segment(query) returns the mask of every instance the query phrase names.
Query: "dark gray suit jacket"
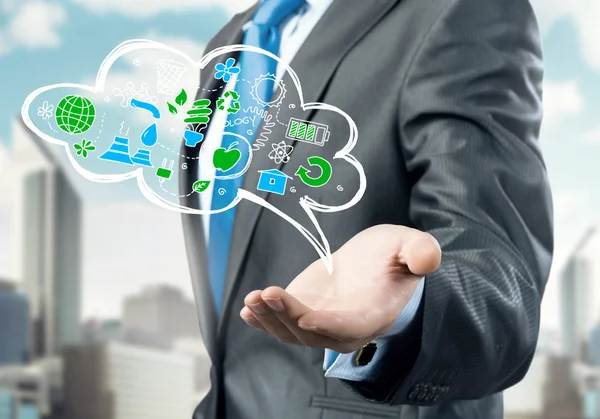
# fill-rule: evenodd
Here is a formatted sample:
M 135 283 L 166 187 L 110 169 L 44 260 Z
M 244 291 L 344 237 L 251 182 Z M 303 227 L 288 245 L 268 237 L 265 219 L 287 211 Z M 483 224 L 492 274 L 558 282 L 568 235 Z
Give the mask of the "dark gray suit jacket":
M 409 419 L 500 419 L 503 415 L 501 391 L 518 382 L 526 373 L 536 346 L 540 315 L 540 303 L 549 272 L 553 245 L 551 197 L 544 163 L 537 142 L 541 120 L 542 67 L 540 41 L 535 17 L 527 0 L 336 0 L 290 64 L 302 82 L 306 102 L 322 102 L 339 107 L 353 118 L 359 129 L 359 140 L 352 153 L 365 168 L 368 183 L 365 196 L 356 206 L 340 214 L 316 213 L 334 252 L 359 231 L 383 223 L 412 226 L 433 234 L 442 246 L 443 260 L 438 272 L 428 275 L 419 316 L 410 329 L 394 340 L 374 382 L 348 382 L 323 376 L 323 350 L 287 345 L 244 324 L 239 315 L 246 293 L 272 285 L 284 287 L 317 257 L 315 250 L 299 232 L 268 210 L 243 200 L 237 209 L 222 313 L 217 320 L 207 277 L 207 259 L 200 216 L 183 215 L 185 237 L 202 333 L 212 360 L 212 389 L 196 410 L 194 419 L 338 419 L 383 417 Z M 252 17 L 253 9 L 235 16 L 208 44 L 207 51 L 242 41 L 242 25 Z M 299 216 L 298 194 L 262 195 L 292 216 Z M 198 174 L 197 160 L 186 160 L 188 169 L 181 178 L 181 195 L 187 195 Z M 256 185 L 258 172 L 266 163 L 256 156 L 245 178 L 245 185 Z M 210 91 L 215 82 L 212 62 L 202 75 L 201 87 Z M 318 121 L 342 129 L 341 122 L 320 111 Z M 198 208 L 198 194 L 191 194 L 181 204 Z M 284 127 L 276 125 L 272 138 L 285 138 Z M 297 145 L 293 153 L 309 156 L 310 148 Z M 197 156 L 200 150 L 182 146 L 185 156 Z M 329 182 L 322 193 L 337 186 Z

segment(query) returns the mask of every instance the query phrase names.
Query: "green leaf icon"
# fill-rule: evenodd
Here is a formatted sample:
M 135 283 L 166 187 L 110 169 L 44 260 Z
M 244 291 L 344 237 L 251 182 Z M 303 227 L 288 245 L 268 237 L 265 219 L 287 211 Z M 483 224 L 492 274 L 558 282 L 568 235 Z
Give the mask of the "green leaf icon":
M 176 115 L 178 112 L 177 108 L 173 105 L 171 103 L 167 102 L 168 108 L 171 114 Z
M 187 95 L 184 89 L 182 89 L 179 95 L 175 98 L 175 102 L 180 106 L 182 106 L 186 103 L 187 99 Z
M 193 190 L 198 193 L 204 192 L 207 189 L 211 182 L 210 180 L 206 181 L 202 180 L 197 180 L 193 185 Z

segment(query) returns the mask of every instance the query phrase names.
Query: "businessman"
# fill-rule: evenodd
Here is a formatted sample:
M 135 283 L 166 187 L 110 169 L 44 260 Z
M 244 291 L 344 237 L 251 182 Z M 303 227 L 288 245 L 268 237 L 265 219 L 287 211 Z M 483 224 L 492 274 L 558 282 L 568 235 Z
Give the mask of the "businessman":
M 209 216 L 183 215 L 184 233 L 201 328 L 212 363 L 210 391 L 194 412 L 194 419 L 334 419 L 383 417 L 409 419 L 502 419 L 502 391 L 520 381 L 528 370 L 536 346 L 540 317 L 540 304 L 550 268 L 553 247 L 552 204 L 545 166 L 537 142 L 542 116 L 541 99 L 542 73 L 541 50 L 536 20 L 528 0 L 263 0 L 247 11 L 237 15 L 208 43 L 207 51 L 235 43 L 259 47 L 279 56 L 295 70 L 303 86 L 304 102 L 322 102 L 342 108 L 357 123 L 359 139 L 352 153 L 364 167 L 368 184 L 363 200 L 342 214 L 315 214 L 332 246 L 335 270 L 331 276 L 305 237 L 274 213 L 244 200 L 234 209 Z M 183 206 L 219 209 L 230 196 L 218 193 L 222 180 L 215 180 L 212 191 L 189 195 L 193 182 L 214 172 L 197 164 L 202 143 L 194 148 L 182 145 L 182 160 L 188 164 L 180 183 Z M 261 67 L 291 86 L 290 76 L 279 66 L 240 54 L 233 54 L 244 74 Z M 213 63 L 203 69 L 197 97 L 215 100 L 220 93 Z M 298 214 L 298 195 L 265 194 L 260 196 L 290 215 Z M 222 135 L 227 117 L 215 117 L 204 132 L 209 142 Z M 256 185 L 260 161 L 255 161 L 235 186 Z M 276 123 L 271 138 L 285 138 L 285 128 Z M 323 122 L 329 116 L 318 110 L 309 117 Z M 328 183 L 319 193 L 332 195 L 336 186 Z M 302 157 L 307 150 L 299 145 L 292 152 Z

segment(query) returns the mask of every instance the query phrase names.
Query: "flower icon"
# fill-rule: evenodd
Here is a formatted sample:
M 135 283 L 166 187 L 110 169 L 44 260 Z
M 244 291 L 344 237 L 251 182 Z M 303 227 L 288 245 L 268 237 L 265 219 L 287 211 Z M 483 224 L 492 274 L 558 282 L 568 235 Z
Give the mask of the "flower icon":
M 53 112 L 54 106 L 49 104 L 48 101 L 44 101 L 42 105 L 38 108 L 37 115 L 42 117 L 45 120 L 47 120 L 53 116 Z
M 84 158 L 87 158 L 88 154 L 88 152 L 94 151 L 96 146 L 92 145 L 92 141 L 87 140 L 83 139 L 80 144 L 74 144 L 74 147 L 76 151 L 76 153 Z
M 216 71 L 215 76 L 216 79 L 222 79 L 226 84 L 231 80 L 231 76 L 240 72 L 240 67 L 234 67 L 236 59 L 230 57 L 225 64 L 221 63 L 217 63 L 215 67 Z

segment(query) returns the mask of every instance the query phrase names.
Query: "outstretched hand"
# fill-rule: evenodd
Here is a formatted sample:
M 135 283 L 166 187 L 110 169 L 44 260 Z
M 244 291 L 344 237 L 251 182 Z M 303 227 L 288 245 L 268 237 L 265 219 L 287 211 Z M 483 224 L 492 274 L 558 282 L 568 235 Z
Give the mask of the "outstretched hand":
M 318 259 L 294 279 L 286 289 L 271 287 L 249 293 L 245 299 L 245 306 L 239 314 L 247 324 L 261 331 L 270 333 L 282 342 L 318 348 L 328 348 L 341 353 L 351 353 L 389 330 L 411 297 L 422 277 L 438 268 L 441 261 L 441 252 L 438 242 L 430 234 L 406 227 L 391 225 L 380 225 L 368 229 L 356 235 L 333 254 L 333 275 L 329 274 L 323 262 Z

